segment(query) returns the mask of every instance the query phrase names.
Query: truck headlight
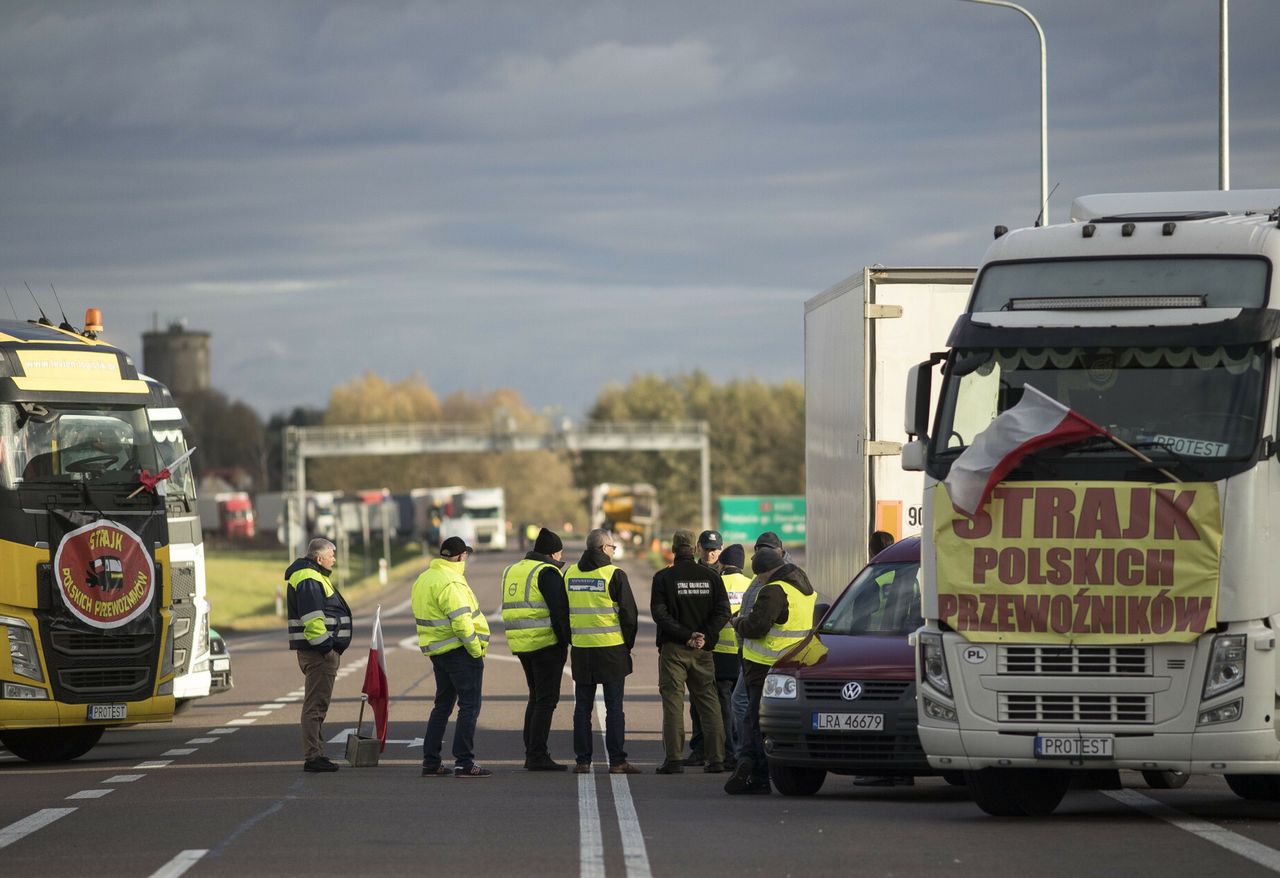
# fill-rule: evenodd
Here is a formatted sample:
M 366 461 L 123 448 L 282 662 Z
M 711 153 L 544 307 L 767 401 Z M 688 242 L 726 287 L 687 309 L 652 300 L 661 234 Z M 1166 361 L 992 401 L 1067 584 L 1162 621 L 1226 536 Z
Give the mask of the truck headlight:
M 14 673 L 20 676 L 40 682 L 44 681 L 33 632 L 26 621 L 14 617 L 0 616 L 0 625 L 6 628 L 11 661 Z
M 942 634 L 935 632 L 921 631 L 918 636 L 922 681 L 926 682 L 939 692 L 950 698 L 953 694 L 944 652 Z
M 763 697 L 778 699 L 795 699 L 797 695 L 797 687 L 795 677 L 788 675 L 771 673 L 766 678 L 763 691 Z
M 1218 635 L 1214 639 L 1203 691 L 1202 699 L 1206 700 L 1222 694 L 1242 685 L 1245 678 L 1245 666 L 1247 651 L 1247 636 L 1243 634 Z

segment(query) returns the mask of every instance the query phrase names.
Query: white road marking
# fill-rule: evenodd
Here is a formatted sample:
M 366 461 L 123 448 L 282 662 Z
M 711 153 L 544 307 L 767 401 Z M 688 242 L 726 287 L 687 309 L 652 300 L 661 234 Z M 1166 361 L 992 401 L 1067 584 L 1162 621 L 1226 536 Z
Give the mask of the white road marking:
M 201 737 L 197 738 L 194 738 L 185 743 L 192 744 L 208 744 L 217 742 L 220 739 L 216 737 Z
M 161 754 L 163 756 L 174 756 L 174 757 L 191 755 L 199 748 L 174 748 L 176 749 L 171 749 Z
M 262 710 L 248 711 L 242 716 L 249 717 L 263 717 L 272 715 L 270 711 Z
M 273 702 L 259 705 L 259 709 L 266 711 L 275 710 L 285 707 L 284 703 L 277 703 Z
M 171 764 L 173 760 L 148 760 L 133 767 L 136 769 L 156 769 L 165 767 Z
M 287 696 L 276 699 L 283 705 L 294 703 L 298 701 L 302 700 L 302 696 Z
M 1239 855 L 1275 872 L 1280 872 L 1280 851 L 1269 847 L 1211 822 L 1186 814 L 1134 790 L 1125 789 L 1116 791 L 1103 791 L 1104 795 L 1151 816 L 1165 821 L 1202 839 Z
M 95 799 L 103 797 L 114 791 L 108 787 L 104 789 L 94 789 L 82 790 L 65 797 L 70 800 L 83 799 Z
M 228 725 L 237 726 L 252 725 L 257 721 L 256 718 L 240 718 L 228 722 Z
M 29 816 L 0 829 L 0 850 L 43 827 L 78 809 L 74 807 L 44 809 L 36 812 Z
M 653 878 L 643 835 L 630 791 L 627 775 L 610 775 L 616 815 L 622 842 L 627 878 Z M 595 706 L 603 747 L 606 737 L 606 710 L 601 689 L 596 689 Z
M 103 782 L 109 784 L 116 783 L 131 783 L 144 777 L 144 774 L 121 774 L 119 775 L 114 775 Z
M 239 730 L 237 728 L 222 727 L 218 728 L 212 729 L 207 734 L 214 735 L 224 735 L 233 733 Z
M 208 853 L 208 849 L 193 849 L 182 851 L 167 863 L 152 874 L 149 878 L 177 878 L 183 874 Z
M 597 799 L 594 773 L 579 775 L 578 789 L 580 848 L 580 878 L 604 878 L 605 872 L 602 832 Z
M 332 738 L 326 742 L 330 744 L 340 744 L 345 745 L 350 736 L 356 734 L 357 730 L 353 727 L 342 730 Z M 411 739 L 387 739 L 386 744 L 401 744 L 411 748 L 416 747 L 422 747 L 424 742 L 423 737 L 418 737 Z

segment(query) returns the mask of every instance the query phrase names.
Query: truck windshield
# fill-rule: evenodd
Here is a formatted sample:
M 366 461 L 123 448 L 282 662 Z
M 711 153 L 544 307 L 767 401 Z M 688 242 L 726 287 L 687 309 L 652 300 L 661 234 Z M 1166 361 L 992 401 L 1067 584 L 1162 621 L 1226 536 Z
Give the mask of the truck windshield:
M 840 597 L 821 625 L 819 632 L 844 635 L 879 634 L 906 635 L 923 625 L 921 605 L 918 562 L 872 564 L 862 570 Z
M 473 507 L 469 506 L 464 509 L 464 514 L 475 519 L 489 519 L 499 517 L 499 511 L 498 507 Z
M 162 468 L 167 466 L 187 452 L 188 448 L 184 434 L 178 424 L 167 424 L 152 422 L 152 431 Z M 195 502 L 195 485 L 189 461 L 179 466 L 171 475 L 165 488 L 166 494 L 172 497 L 179 497 Z
M 48 404 L 17 403 L 0 405 L 0 469 L 6 489 L 31 481 L 82 481 L 133 482 L 142 467 L 154 472 L 158 469 L 155 447 L 143 408 L 100 409 L 78 406 L 59 406 Z
M 977 282 L 972 309 L 976 312 L 1009 310 L 1011 301 L 1022 299 L 1183 295 L 1203 297 L 1204 307 L 1261 308 L 1265 306 L 1268 278 L 1268 262 L 1255 258 L 1163 258 L 1088 259 L 1007 263 L 994 263 L 985 268 Z
M 1030 385 L 1141 449 L 1161 449 L 1178 457 L 1238 459 L 1254 454 L 1262 404 L 1265 345 L 1227 347 L 1081 348 L 1064 349 L 1018 348 L 992 350 L 962 349 L 955 351 L 944 389 L 934 444 L 934 454 L 953 457 L 969 445 L 998 415 L 1021 400 L 1024 386 Z M 1105 440 L 1065 447 L 1063 457 L 1128 454 Z

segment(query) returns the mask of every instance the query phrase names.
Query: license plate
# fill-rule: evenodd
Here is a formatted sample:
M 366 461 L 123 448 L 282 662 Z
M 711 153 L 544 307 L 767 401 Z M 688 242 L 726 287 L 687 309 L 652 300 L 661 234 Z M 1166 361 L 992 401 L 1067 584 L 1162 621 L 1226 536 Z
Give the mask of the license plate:
M 812 729 L 816 731 L 882 731 L 884 727 L 884 714 L 814 712 L 812 716 Z
M 87 720 L 118 720 L 127 718 L 127 704 L 96 704 L 87 706 Z
M 1034 752 L 1036 757 L 1049 759 L 1058 758 L 1078 759 L 1089 758 L 1108 758 L 1113 756 L 1113 738 L 1105 736 L 1041 735 L 1034 738 Z
M 217 671 L 229 670 L 229 659 L 215 659 L 212 664 L 212 670 Z

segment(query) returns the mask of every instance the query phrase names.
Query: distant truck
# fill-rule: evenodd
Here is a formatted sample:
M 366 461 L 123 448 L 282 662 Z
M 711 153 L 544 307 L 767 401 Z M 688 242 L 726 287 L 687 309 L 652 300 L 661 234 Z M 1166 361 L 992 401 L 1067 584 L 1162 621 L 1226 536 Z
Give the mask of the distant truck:
M 599 483 L 592 487 L 590 495 L 590 515 L 591 527 L 608 529 L 624 539 L 646 544 L 655 536 L 659 513 L 659 507 L 654 486 L 647 483 L 624 484 L 620 483 Z
M 256 522 L 252 501 L 246 492 L 228 492 L 215 495 L 216 512 L 220 534 L 232 540 L 243 541 L 252 540 L 256 534 Z
M 504 488 L 467 488 L 454 494 L 449 503 L 446 521 L 442 523 L 441 530 L 446 536 L 450 534 L 450 520 L 466 519 L 475 534 L 474 547 L 478 550 L 506 550 L 506 513 Z
M 861 271 L 805 303 L 806 570 L 825 601 L 831 601 L 867 563 L 871 533 L 883 530 L 897 539 L 922 529 L 923 474 L 902 472 L 900 452 L 908 438 L 903 427 L 905 378 L 909 368 L 944 346 L 951 327 L 965 306 L 975 273 L 973 268 L 871 268 Z

